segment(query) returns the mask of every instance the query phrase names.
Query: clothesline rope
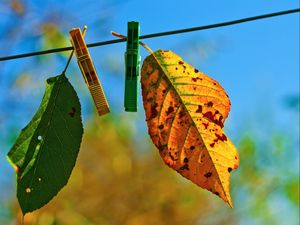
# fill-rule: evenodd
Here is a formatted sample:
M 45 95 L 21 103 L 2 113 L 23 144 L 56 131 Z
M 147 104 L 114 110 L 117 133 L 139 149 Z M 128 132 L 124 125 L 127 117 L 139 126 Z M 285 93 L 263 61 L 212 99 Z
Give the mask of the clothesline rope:
M 224 22 L 213 24 L 196 27 L 189 28 L 170 31 L 156 33 L 145 35 L 140 36 L 139 38 L 141 39 L 145 39 L 164 36 L 177 34 L 191 32 L 195 31 L 204 30 L 220 27 L 228 26 L 236 24 L 248 22 L 267 18 L 285 15 L 294 13 L 298 13 L 300 12 L 300 8 L 296 9 L 289 10 L 277 12 L 273 13 L 260 15 L 252 17 L 249 17 L 231 21 Z M 65 47 L 52 49 L 41 51 L 32 52 L 21 54 L 8 56 L 0 57 L 0 61 L 10 60 L 34 56 L 54 53 L 73 50 L 72 46 L 68 47 Z M 87 44 L 87 47 L 92 48 L 90 47 L 95 47 L 112 44 L 124 42 L 126 41 L 126 37 L 122 39 L 117 39 L 106 41 Z

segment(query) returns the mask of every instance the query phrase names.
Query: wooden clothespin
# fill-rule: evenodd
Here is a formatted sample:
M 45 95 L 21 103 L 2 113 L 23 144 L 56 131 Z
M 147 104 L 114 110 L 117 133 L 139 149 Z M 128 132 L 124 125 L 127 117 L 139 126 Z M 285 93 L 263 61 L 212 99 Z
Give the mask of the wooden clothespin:
M 73 28 L 69 33 L 71 38 L 71 42 L 74 48 L 75 53 L 77 58 L 77 61 L 84 79 L 89 89 L 92 96 L 99 115 L 100 116 L 110 112 L 108 103 L 107 101 L 99 79 L 95 68 L 92 61 L 87 47 L 82 34 L 80 28 Z

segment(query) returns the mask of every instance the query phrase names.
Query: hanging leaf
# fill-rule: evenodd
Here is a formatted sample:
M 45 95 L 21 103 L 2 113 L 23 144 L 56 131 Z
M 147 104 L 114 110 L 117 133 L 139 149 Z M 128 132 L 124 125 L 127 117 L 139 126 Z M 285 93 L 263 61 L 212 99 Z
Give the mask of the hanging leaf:
M 22 130 L 14 145 L 8 154 L 8 158 L 16 170 L 17 176 L 17 195 L 23 214 L 25 214 L 41 207 L 50 201 L 67 182 L 74 167 L 79 150 L 83 132 L 81 117 L 81 109 L 79 100 L 75 91 L 64 74 L 51 78 L 47 80 L 46 90 L 40 106 L 30 123 Z
M 219 83 L 183 61 L 180 57 L 171 51 L 158 50 L 145 59 L 142 67 L 141 78 L 143 101 L 149 133 L 153 142 L 159 150 L 161 156 L 165 163 L 185 177 L 201 187 L 206 189 L 220 197 L 232 208 L 232 203 L 230 195 L 229 179 L 231 171 L 238 168 L 239 161 L 238 152 L 223 130 L 223 124 L 228 115 L 230 108 L 230 101 L 224 90 Z

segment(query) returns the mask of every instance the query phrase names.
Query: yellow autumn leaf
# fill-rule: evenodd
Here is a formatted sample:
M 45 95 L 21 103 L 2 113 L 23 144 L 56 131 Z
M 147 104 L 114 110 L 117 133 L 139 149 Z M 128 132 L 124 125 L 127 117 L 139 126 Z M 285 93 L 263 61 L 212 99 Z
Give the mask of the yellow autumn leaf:
M 232 203 L 230 195 L 230 172 L 238 168 L 239 162 L 238 152 L 233 144 L 225 134 L 223 130 L 223 124 L 230 110 L 230 101 L 228 96 L 218 82 L 204 74 L 185 62 L 177 55 L 171 51 L 158 50 L 147 57 L 144 61 L 141 73 L 141 78 L 143 101 L 149 133 L 153 142 L 159 150 L 160 155 L 167 165 L 179 173 L 199 186 L 206 189 L 222 198 L 232 208 Z

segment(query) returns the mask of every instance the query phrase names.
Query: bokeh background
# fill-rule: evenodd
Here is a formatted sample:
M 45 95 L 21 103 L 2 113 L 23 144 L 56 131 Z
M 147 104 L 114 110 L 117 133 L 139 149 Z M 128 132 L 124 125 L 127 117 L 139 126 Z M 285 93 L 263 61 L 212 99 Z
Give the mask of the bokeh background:
M 231 190 L 234 208 L 230 209 L 220 199 L 186 180 L 163 164 L 147 133 L 144 113 L 140 97 L 138 113 L 125 113 L 123 107 L 124 73 L 124 61 L 125 43 L 104 46 L 89 49 L 113 112 L 103 117 L 97 116 L 74 57 L 67 74 L 78 93 L 82 106 L 85 133 L 76 165 L 68 184 L 48 205 L 25 217 L 25 225 L 169 225 L 209 225 L 228 224 L 253 225 L 257 224 L 288 225 L 299 224 L 299 14 L 292 14 L 233 26 L 144 40 L 153 49 L 170 49 L 178 54 L 186 61 L 220 82 L 231 98 L 232 109 L 224 128 L 239 150 L 241 160 L 240 168 L 231 175 Z M 70 46 L 68 32 L 71 28 L 87 26 L 86 43 L 115 39 L 110 34 L 111 30 L 127 35 L 127 21 L 140 21 L 141 34 L 145 34 L 210 24 L 300 7 L 298 0 L 283 1 L 237 1 L 206 1 L 188 0 L 184 1 L 165 0 L 140 1 L 136 0 L 67 1 L 49 0 L 0 0 L 0 56 L 15 54 L 58 47 Z M 69 52 L 0 62 L 0 225 L 21 225 L 21 212 L 15 195 L 16 189 L 14 172 L 6 159 L 6 155 L 20 131 L 30 120 L 39 106 L 44 90 L 45 79 L 61 73 L 68 58 Z M 148 52 L 141 48 L 142 61 Z

